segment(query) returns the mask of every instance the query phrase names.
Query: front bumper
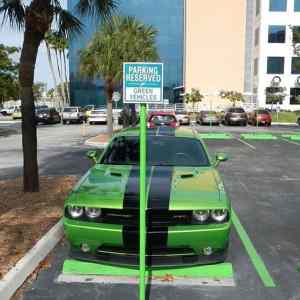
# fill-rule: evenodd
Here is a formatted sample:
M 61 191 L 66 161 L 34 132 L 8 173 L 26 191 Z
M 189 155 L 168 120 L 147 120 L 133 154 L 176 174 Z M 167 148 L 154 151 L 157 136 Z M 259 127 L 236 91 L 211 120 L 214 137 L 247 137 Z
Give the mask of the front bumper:
M 157 228 L 149 229 L 147 233 L 147 264 L 153 266 L 168 266 L 195 265 L 222 262 L 225 260 L 229 239 L 231 222 L 221 224 L 170 226 L 166 228 Z M 125 226 L 99 223 L 93 223 L 81 221 L 75 221 L 65 217 L 64 224 L 65 234 L 71 245 L 71 256 L 76 259 L 97 262 L 103 262 L 120 265 L 138 265 L 138 231 L 129 229 Z M 81 244 L 87 244 L 91 250 L 86 253 L 81 251 Z M 204 249 L 211 248 L 213 252 L 209 255 L 205 255 Z M 166 240 L 161 239 L 162 231 L 167 234 Z

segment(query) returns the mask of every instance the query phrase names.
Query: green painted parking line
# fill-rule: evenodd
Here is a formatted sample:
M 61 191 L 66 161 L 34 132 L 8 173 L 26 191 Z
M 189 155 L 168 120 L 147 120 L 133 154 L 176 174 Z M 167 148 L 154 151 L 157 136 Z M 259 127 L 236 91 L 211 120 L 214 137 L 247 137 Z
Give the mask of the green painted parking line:
M 221 140 L 226 140 L 233 139 L 233 135 L 229 133 L 224 133 L 212 132 L 210 133 L 200 133 L 198 136 L 202 139 Z
M 145 272 L 147 276 L 163 277 L 169 275 L 176 277 L 204 278 L 209 278 L 228 279 L 233 278 L 233 268 L 231 263 L 220 263 L 220 264 L 200 266 L 184 267 L 173 268 L 149 269 Z M 85 262 L 74 260 L 65 260 L 63 267 L 63 274 L 68 275 L 85 275 L 108 276 L 115 276 L 120 277 L 124 276 L 129 277 L 137 277 L 139 274 L 139 269 L 137 268 L 115 266 L 102 264 Z
M 270 133 L 247 133 L 246 134 L 242 134 L 239 136 L 243 139 L 248 140 L 277 140 L 277 137 L 273 135 Z
M 298 134 L 285 134 L 281 136 L 284 138 L 286 138 L 293 141 L 300 141 L 300 135 Z
M 276 287 L 276 286 L 262 259 L 256 250 L 247 233 L 241 223 L 239 219 L 234 210 L 232 210 L 232 217 L 233 223 L 244 246 L 250 258 L 250 259 L 256 270 L 265 287 Z

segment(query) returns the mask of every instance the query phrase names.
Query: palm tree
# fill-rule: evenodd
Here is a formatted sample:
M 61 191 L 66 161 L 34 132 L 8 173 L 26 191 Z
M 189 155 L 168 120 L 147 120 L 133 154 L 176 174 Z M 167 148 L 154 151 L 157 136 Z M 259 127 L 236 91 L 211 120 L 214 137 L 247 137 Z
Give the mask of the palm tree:
M 22 102 L 22 132 L 23 154 L 24 167 L 23 170 L 23 186 L 25 192 L 37 192 L 39 189 L 39 182 L 37 156 L 37 140 L 35 120 L 35 115 L 33 91 L 34 73 L 37 55 L 40 44 L 45 38 L 46 33 L 52 28 L 56 28 L 59 33 L 67 38 L 71 35 L 78 34 L 82 32 L 83 25 L 78 18 L 68 11 L 62 8 L 59 0 L 0 0 L 0 15 L 2 15 L 2 24 L 8 22 L 10 26 L 18 30 L 24 30 L 24 38 L 20 61 L 19 75 L 20 87 L 20 95 Z M 79 15 L 100 16 L 106 18 L 110 16 L 112 11 L 116 8 L 117 0 L 79 0 L 76 9 Z
M 123 62 L 138 61 L 156 61 L 159 59 L 155 42 L 157 34 L 157 30 L 152 26 L 145 25 L 133 17 L 114 16 L 109 22 L 104 22 L 98 31 L 97 31 L 88 45 L 81 53 L 80 57 L 81 61 L 80 68 L 80 72 L 83 76 L 91 78 L 101 77 L 105 82 L 105 88 L 107 99 L 108 131 L 108 135 L 111 136 L 113 131 L 112 114 L 112 96 L 116 87 L 119 86 L 123 75 Z
M 242 93 L 235 91 L 226 91 L 222 90 L 221 92 L 220 90 L 220 97 L 223 99 L 225 99 L 231 102 L 234 108 L 236 105 L 236 103 L 241 102 L 245 102 L 245 99 Z
M 57 73 L 59 78 L 60 83 L 58 86 L 55 74 L 51 75 L 55 78 L 54 85 L 59 87 L 59 92 L 64 104 L 69 103 L 69 99 L 67 85 L 68 80 L 67 79 L 66 55 L 65 52 L 68 47 L 68 43 L 67 39 L 58 32 L 51 31 L 46 34 L 46 40 L 47 52 L 49 52 L 48 57 L 50 67 L 51 69 L 51 63 L 53 67 L 51 54 L 51 50 L 54 50 L 56 62 Z M 53 71 L 54 74 L 54 68 Z
M 196 89 L 192 88 L 191 92 L 184 95 L 184 99 L 187 104 L 192 104 L 193 112 L 194 116 L 195 114 L 195 105 L 201 102 L 204 98 L 204 96 L 202 95 L 198 89 Z

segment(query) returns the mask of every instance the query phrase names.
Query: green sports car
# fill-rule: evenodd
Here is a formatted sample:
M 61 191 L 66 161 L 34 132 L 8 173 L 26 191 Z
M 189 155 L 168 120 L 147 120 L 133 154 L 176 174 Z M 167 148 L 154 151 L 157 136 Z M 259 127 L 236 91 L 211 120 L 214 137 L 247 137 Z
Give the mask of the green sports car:
M 205 264 L 225 261 L 228 247 L 231 223 L 231 205 L 216 167 L 220 161 L 226 160 L 226 155 L 219 153 L 212 159 L 201 140 L 190 129 L 176 129 L 165 127 L 148 130 L 147 153 L 147 210 L 146 214 L 147 230 L 147 264 L 153 266 L 176 266 Z M 93 150 L 87 154 L 96 163 L 78 183 L 65 201 L 64 216 L 64 227 L 66 236 L 71 245 L 71 258 L 102 263 L 133 266 L 138 265 L 139 227 L 139 129 L 129 129 L 116 134 L 101 156 Z

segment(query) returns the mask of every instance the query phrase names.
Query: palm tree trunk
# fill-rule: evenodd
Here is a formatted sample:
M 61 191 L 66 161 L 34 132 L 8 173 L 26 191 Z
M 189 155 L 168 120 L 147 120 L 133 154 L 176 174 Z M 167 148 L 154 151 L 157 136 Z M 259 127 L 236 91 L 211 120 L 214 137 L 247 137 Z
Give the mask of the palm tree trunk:
M 50 47 L 47 41 L 45 42 L 46 44 L 47 52 L 48 60 L 50 68 L 51 73 L 53 80 L 54 86 L 54 90 L 57 86 L 57 80 L 55 74 L 52 58 L 51 54 Z
M 31 28 L 25 27 L 23 46 L 20 61 L 19 75 L 20 87 L 20 95 L 22 103 L 22 133 L 23 155 L 23 184 L 24 192 L 39 192 L 39 180 L 37 156 L 37 139 L 35 119 L 35 111 L 33 90 L 34 74 L 35 67 L 38 50 L 39 47 L 43 38 L 42 34 L 37 32 L 33 32 Z
M 114 86 L 113 79 L 109 78 L 106 81 L 106 85 L 107 103 L 107 133 L 109 137 L 112 137 L 113 131 L 113 115 L 112 98 L 114 90 Z
M 59 86 L 58 87 L 58 91 L 59 89 L 64 105 L 66 101 L 65 100 L 63 89 L 62 85 L 63 83 L 61 75 L 61 72 L 59 62 L 58 55 L 58 51 L 59 50 L 55 49 L 56 64 L 57 66 L 58 74 L 60 82 Z
M 67 72 L 66 57 L 65 50 L 63 50 L 63 54 L 64 70 L 65 80 L 65 84 L 66 98 L 69 105 L 70 103 L 69 85 L 67 76 Z

